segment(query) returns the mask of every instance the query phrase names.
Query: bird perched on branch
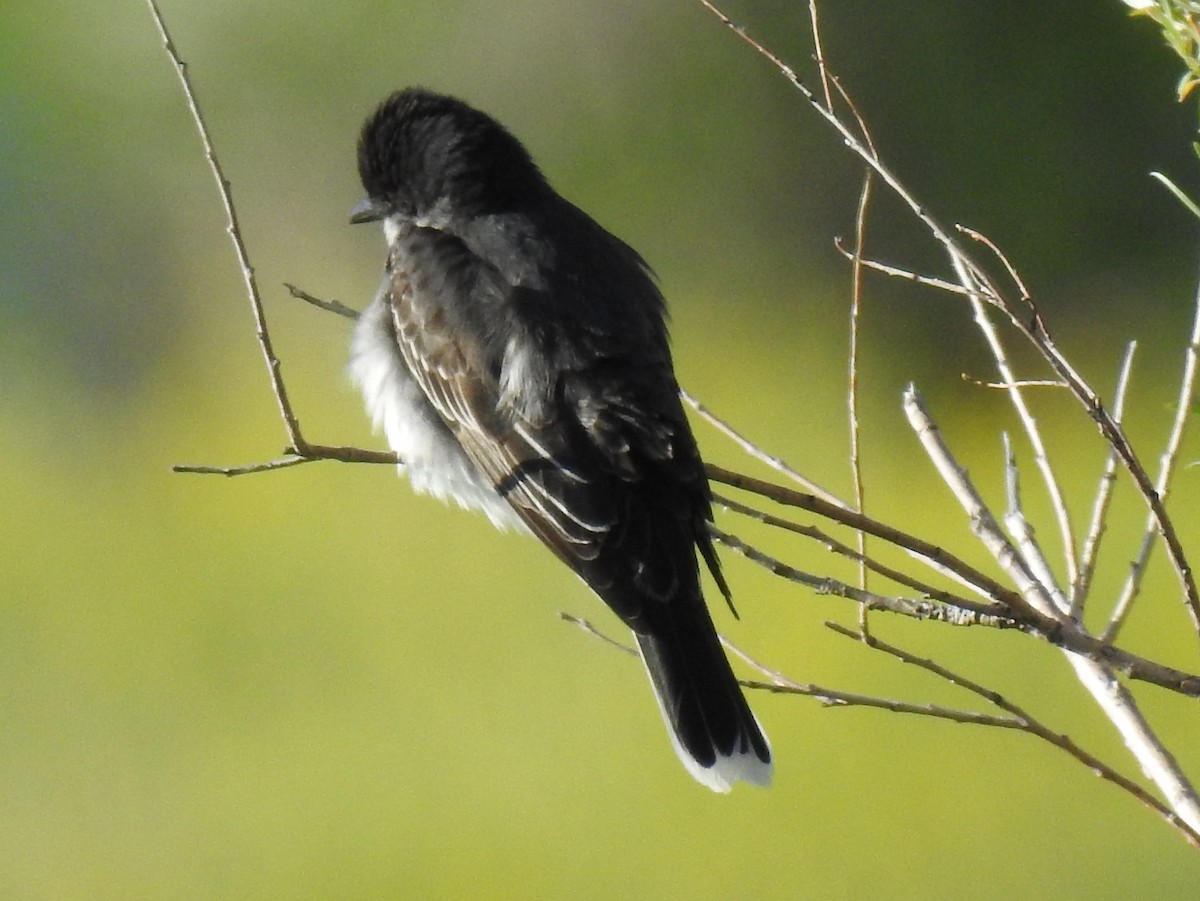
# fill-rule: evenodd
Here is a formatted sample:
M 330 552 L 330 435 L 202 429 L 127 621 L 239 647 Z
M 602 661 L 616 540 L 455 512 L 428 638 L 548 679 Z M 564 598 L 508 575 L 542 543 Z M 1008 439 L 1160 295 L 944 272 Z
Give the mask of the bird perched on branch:
M 485 512 L 496 525 L 531 532 L 598 595 L 633 632 L 676 752 L 691 775 L 711 789 L 727 792 L 736 780 L 766 785 L 772 770 L 770 748 L 729 667 L 701 593 L 697 550 L 729 599 L 710 537 L 711 499 L 699 452 L 683 411 L 670 355 L 663 298 L 641 256 L 552 189 L 520 142 L 496 121 L 458 100 L 412 87 L 392 95 L 367 119 L 358 144 L 358 169 L 367 197 L 353 209 L 352 223 L 381 221 L 389 250 L 383 284 L 355 327 L 350 367 L 371 415 L 400 459 L 414 489 Z

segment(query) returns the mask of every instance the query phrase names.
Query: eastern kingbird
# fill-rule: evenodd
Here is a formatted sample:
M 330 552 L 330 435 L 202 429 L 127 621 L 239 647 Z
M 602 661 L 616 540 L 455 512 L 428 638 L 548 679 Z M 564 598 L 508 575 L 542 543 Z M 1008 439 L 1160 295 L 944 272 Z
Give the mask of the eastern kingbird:
M 646 264 L 636 252 L 554 191 L 520 142 L 495 120 L 456 99 L 413 87 L 391 95 L 365 122 L 358 145 L 358 168 L 367 197 L 352 210 L 352 223 L 381 221 L 389 250 L 382 286 L 354 329 L 350 368 L 377 428 L 382 428 L 415 489 L 486 513 L 495 525 L 532 533 L 588 584 L 633 632 L 675 749 L 691 776 L 716 791 L 728 791 L 736 780 L 768 785 L 772 771 L 770 747 L 729 666 L 701 594 L 697 550 L 729 599 L 710 536 L 711 500 L 702 462 L 683 410 L 669 349 L 664 300 Z

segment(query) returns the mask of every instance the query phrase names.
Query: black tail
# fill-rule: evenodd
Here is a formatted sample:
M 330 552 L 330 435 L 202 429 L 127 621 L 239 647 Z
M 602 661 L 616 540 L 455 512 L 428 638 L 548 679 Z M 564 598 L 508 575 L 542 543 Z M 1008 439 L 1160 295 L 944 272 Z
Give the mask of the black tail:
M 634 633 L 677 754 L 693 778 L 717 792 L 728 792 L 736 780 L 767 786 L 772 776 L 771 749 L 731 670 L 702 599 L 697 595 L 693 597 L 676 596 L 670 602 L 648 604 L 644 611 L 646 628 Z

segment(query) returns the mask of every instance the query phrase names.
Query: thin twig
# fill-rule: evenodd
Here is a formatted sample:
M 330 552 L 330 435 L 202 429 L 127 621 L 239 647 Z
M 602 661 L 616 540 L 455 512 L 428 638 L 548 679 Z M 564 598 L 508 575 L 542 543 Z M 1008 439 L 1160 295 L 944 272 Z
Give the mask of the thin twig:
M 1002 432 L 1002 439 L 1005 461 L 1007 507 L 1004 518 L 1006 526 L 1016 545 L 1029 571 L 1045 589 L 1060 611 L 1068 611 L 1069 603 L 1057 584 L 1055 577 L 1036 538 L 1035 531 L 1024 514 L 1021 501 L 1019 475 L 1015 454 L 1007 432 Z
M 1145 773 L 1159 788 L 1170 807 L 1194 829 L 1200 830 L 1200 799 L 1172 756 L 1142 715 L 1132 695 L 1115 677 L 1109 665 L 1094 657 L 1079 654 L 1060 644 L 1077 677 L 1113 725 Z M 1055 603 L 1051 588 L 1037 581 L 1013 547 L 1004 537 L 964 471 L 946 446 L 915 389 L 910 387 L 904 398 L 906 415 L 939 473 L 970 517 L 973 530 L 1020 591 L 1029 606 L 1038 612 L 1059 619 L 1062 636 L 1086 635 L 1081 625 L 1072 621 Z
M 1016 549 L 1004 535 L 994 516 L 972 484 L 965 470 L 954 458 L 916 388 L 911 385 L 904 392 L 903 403 L 910 425 L 942 479 L 962 506 L 968 517 L 972 531 L 993 556 L 1023 598 L 1017 608 L 1021 610 L 1028 609 L 1056 621 L 1062 616 L 1044 587 L 1034 577 Z
M 1006 615 L 978 612 L 979 604 L 968 607 L 940 603 L 925 599 L 916 599 L 884 595 L 861 589 L 831 577 L 814 575 L 785 563 L 765 553 L 735 536 L 712 527 L 711 532 L 716 540 L 776 575 L 812 589 L 816 594 L 843 597 L 873 609 L 884 610 L 920 620 L 929 620 L 957 625 L 982 625 L 997 628 L 1021 628 L 1021 624 Z
M 924 207 L 919 204 L 884 163 L 872 147 L 868 147 L 834 111 L 824 107 L 814 93 L 780 57 L 748 33 L 746 29 L 738 25 L 710 0 L 699 1 L 737 36 L 770 62 L 809 103 L 820 116 L 838 133 L 848 148 L 866 162 L 893 191 L 896 195 L 929 230 L 932 236 L 952 254 L 956 254 L 965 259 L 970 260 L 950 234 Z
M 1059 529 L 1067 571 L 1067 584 L 1075 584 L 1078 572 L 1078 558 L 1071 518 L 1036 419 L 1028 408 L 1019 382 L 1014 376 L 1003 344 L 987 313 L 987 306 L 978 294 L 971 293 L 970 298 L 976 322 L 982 331 L 1007 390 L 1008 395 L 1034 451 L 1035 462 L 1042 476 Z M 959 225 L 960 231 L 988 248 L 1000 262 L 1019 291 L 1021 302 L 1032 312 L 1033 330 L 1050 342 L 1044 323 L 1029 292 L 1012 264 L 996 244 L 978 231 Z M 963 287 L 979 286 L 994 300 L 1001 301 L 1003 308 L 1012 319 L 1014 313 L 990 280 L 980 274 L 961 257 L 951 257 Z
M 799 683 L 759 663 L 723 636 L 719 636 L 721 642 L 731 653 L 768 677 L 769 682 L 739 679 L 739 685 L 749 689 L 784 694 L 812 697 L 827 707 L 849 707 L 860 706 L 949 720 L 962 723 L 1019 729 L 1023 726 L 1013 717 L 998 717 L 973 711 L 951 709 L 932 704 L 917 704 L 823 687 L 809 683 Z M 588 635 L 627 654 L 637 656 L 636 650 L 606 634 L 587 620 L 561 611 L 559 618 L 579 628 Z
M 1097 395 L 1050 340 L 1039 317 L 1030 322 L 1006 303 L 984 271 L 903 185 L 872 149 L 865 146 L 846 123 L 830 110 L 824 108 L 813 93 L 783 60 L 734 22 L 710 0 L 699 1 L 738 37 L 769 61 L 839 135 L 846 146 L 868 164 L 945 250 L 971 302 L 998 306 L 1026 339 L 1030 341 L 1067 385 L 1073 395 L 1099 427 L 1103 436 L 1115 449 L 1153 515 L 1185 595 L 1185 602 L 1195 630 L 1200 634 L 1200 592 L 1173 523 L 1124 432 L 1112 419 Z M 1017 381 L 1007 374 L 1003 380 L 1010 383 Z M 1073 557 L 1073 542 L 1066 546 Z M 1010 395 L 1017 395 L 1016 389 L 1010 389 Z M 1060 527 L 1066 523 L 1060 515 Z M 1023 407 L 1023 400 L 1013 401 Z M 1023 422 L 1033 421 L 1023 416 Z
M 859 330 L 861 309 L 863 268 L 862 263 L 866 229 L 866 218 L 869 205 L 872 183 L 870 168 L 865 172 L 855 219 L 855 244 L 851 270 L 851 295 L 849 333 L 848 409 L 850 444 L 850 462 L 855 508 L 860 512 L 865 512 L 866 504 L 861 455 L 861 430 L 859 420 Z M 859 584 L 864 589 L 868 587 L 868 569 L 866 564 L 867 534 L 859 531 L 855 537 L 861 557 L 859 565 Z M 862 633 L 868 632 L 868 608 L 862 605 L 859 612 L 859 626 Z M 814 31 L 816 26 L 814 1 Z
M 1028 307 L 1039 329 L 1045 332 L 1045 325 L 1030 292 L 1024 283 L 1018 272 L 1006 255 L 989 237 L 974 229 L 960 224 L 956 226 L 959 231 L 988 248 L 1004 267 L 1009 277 L 1019 292 L 1019 302 Z
M 865 258 L 860 261 L 864 268 L 904 281 L 909 281 L 921 286 L 933 288 L 940 291 L 961 296 L 967 296 L 970 292 L 958 284 L 942 279 L 917 273 L 911 270 Z M 841 254 L 849 260 L 853 260 L 854 254 L 852 250 L 848 250 L 843 244 L 841 238 L 835 238 L 835 247 Z
M 930 703 L 920 704 L 826 688 L 815 684 L 784 684 L 741 679 L 740 684 L 747 688 L 777 694 L 808 696 L 817 699 L 824 706 L 834 708 L 865 707 L 885 710 L 895 713 L 923 716 L 966 724 L 981 725 L 1025 731 L 1015 719 L 959 709 L 948 708 Z
M 1193 417 L 1193 404 L 1196 396 L 1197 374 L 1200 367 L 1200 289 L 1198 286 L 1193 312 L 1193 321 L 1177 398 L 1174 421 L 1165 447 L 1160 459 L 1160 466 L 1154 489 L 1160 503 L 1165 502 L 1188 423 Z M 1102 637 L 1115 640 L 1138 593 L 1153 545 L 1153 537 L 1157 524 L 1152 514 L 1147 524 L 1142 543 Z M 1200 630 L 1200 609 L 1194 606 L 1192 610 L 1193 621 Z
M 784 505 L 803 509 L 851 528 L 862 529 L 907 551 L 939 571 L 951 571 L 957 580 L 990 599 L 1004 605 L 1013 617 L 1035 634 L 1058 647 L 1100 662 L 1135 680 L 1148 682 L 1187 696 L 1200 698 L 1200 675 L 1186 672 L 1145 658 L 1104 642 L 1075 628 L 1066 628 L 1060 618 L 1043 615 L 1029 606 L 1018 592 L 1002 585 L 943 548 L 854 511 L 831 504 L 815 496 L 724 469 L 713 464 L 704 464 L 709 480 L 756 494 Z
M 305 444 L 283 380 L 280 360 L 275 354 L 267 326 L 265 314 L 254 271 L 241 233 L 229 179 L 225 176 L 189 76 L 186 63 L 181 59 L 155 0 L 147 1 L 167 53 L 176 70 L 190 110 L 201 138 L 209 165 L 218 187 L 227 218 L 226 230 L 232 242 L 245 285 L 254 320 L 257 340 L 268 369 L 272 389 L 291 445 L 302 449 Z
M 1067 388 L 1066 383 L 1059 380 L 1047 379 L 1024 379 L 1013 382 L 992 382 L 976 378 L 962 372 L 961 376 L 962 380 L 985 388 L 1003 390 L 1014 388 L 1044 387 Z
M 192 465 L 180 464 L 172 467 L 172 472 L 199 474 L 217 474 L 231 477 L 281 469 L 305 463 L 327 460 L 349 463 L 400 465 L 403 461 L 394 453 L 383 451 L 374 451 L 351 447 L 316 445 L 308 444 L 303 449 L 289 448 L 285 450 L 286 456 L 273 460 L 239 466 L 226 467 L 207 465 Z
M 284 285 L 292 296 L 321 309 L 356 321 L 360 312 L 335 300 L 328 300 L 316 297 L 293 284 L 285 282 Z
M 962 581 L 983 595 L 1008 606 L 1014 601 L 1020 606 L 1019 595 L 954 555 L 945 549 L 837 503 L 833 503 L 813 494 L 805 494 L 706 462 L 705 471 L 710 480 L 762 496 L 781 504 L 799 508 L 854 529 L 861 530 L 911 552 L 919 559 L 933 560 L 954 570 Z
M 1006 392 L 1034 453 L 1034 460 L 1048 494 L 1059 530 L 1067 573 L 1067 584 L 1073 584 L 1077 577 L 1078 563 L 1075 539 L 1070 515 L 1036 418 L 1031 411 L 1015 376 L 1003 342 L 988 312 L 988 306 L 977 293 L 971 293 L 969 299 L 975 322 L 983 335 L 1001 378 L 1001 383 L 1007 385 Z M 963 259 L 955 257 L 952 262 L 964 287 L 988 285 L 987 293 L 994 297 L 999 297 L 988 282 L 980 280 Z
M 1141 803 L 1159 815 L 1170 825 L 1179 831 L 1190 845 L 1200 850 L 1200 833 L 1142 787 L 1080 747 L 1067 736 L 1051 730 L 1023 708 L 1010 701 L 1006 697 L 927 658 L 918 657 L 900 648 L 872 637 L 866 644 L 871 648 L 890 655 L 904 663 L 923 669 L 940 678 L 980 697 L 1009 714 L 1016 723 L 1016 728 L 1038 737 L 1069 754 L 1098 776 L 1131 794 Z M 827 622 L 826 626 L 845 637 L 862 642 L 861 636 L 835 622 Z
M 832 108 L 832 99 L 829 75 L 825 62 L 822 45 L 817 4 L 815 0 L 810 0 L 808 5 L 810 18 L 810 32 L 814 41 L 814 56 L 817 64 L 826 106 Z
M 1109 447 L 1095 497 L 1091 516 L 1080 559 L 1079 576 L 1071 591 L 1072 606 L 1071 611 L 1074 618 L 1081 618 L 1095 572 L 1099 548 L 1106 528 L 1107 516 L 1116 482 L 1117 458 L 1115 450 Z M 1131 341 L 1127 343 L 1118 374 L 1113 403 L 1113 418 L 1118 424 L 1122 421 L 1126 396 L 1131 376 L 1133 361 L 1137 346 L 1137 341 Z M 1106 632 L 1102 637 L 1109 642 L 1114 639 Z
M 727 422 L 717 416 L 689 392 L 681 388 L 680 397 L 695 410 L 697 414 L 737 444 L 742 451 L 764 463 L 799 484 L 808 491 L 829 503 L 850 510 L 848 505 L 835 495 L 808 479 L 780 458 L 767 452 L 752 442 L 735 429 Z
M 812 697 L 829 707 L 865 706 L 889 711 L 949 720 L 961 723 L 1019 729 L 1024 728 L 1015 717 L 999 717 L 974 711 L 949 708 L 929 703 L 919 704 L 827 688 L 810 683 L 799 683 L 756 660 L 722 635 L 721 644 L 732 654 L 754 669 L 766 676 L 769 681 L 739 680 L 744 687 L 763 691 Z M 838 631 L 849 636 L 856 635 L 850 630 L 838 626 Z
M 817 541 L 831 551 L 854 560 L 872 571 L 900 585 L 917 591 L 930 600 L 987 615 L 1007 616 L 1007 608 L 997 603 L 979 603 L 928 584 L 891 567 L 835 539 L 820 529 L 772 515 L 719 494 L 714 494 L 713 499 L 716 504 L 735 513 L 752 518 L 766 525 L 799 534 Z
M 1066 382 L 1071 392 L 1085 408 L 1089 417 L 1096 422 L 1105 440 L 1116 452 L 1127 472 L 1131 475 L 1139 493 L 1150 509 L 1150 515 L 1167 549 L 1169 559 L 1183 590 L 1183 600 L 1194 630 L 1200 635 L 1200 591 L 1173 521 L 1167 512 L 1161 496 L 1135 451 L 1122 426 L 1115 421 L 1098 396 L 1079 375 L 1055 345 L 1051 343 L 1041 330 L 1031 331 L 1022 323 L 1016 323 Z M 1184 377 L 1185 387 L 1189 395 L 1194 394 L 1194 373 L 1191 379 Z M 1195 348 L 1198 334 L 1195 326 L 1190 348 Z M 1176 414 L 1186 416 L 1189 406 Z M 1200 328 L 1200 316 L 1195 325 Z
M 719 634 L 718 636 L 723 646 L 731 653 L 740 659 L 752 668 L 764 675 L 775 684 L 799 687 L 800 683 L 793 681 L 781 672 L 770 667 L 753 657 L 729 640 L 726 636 Z
M 171 471 L 177 473 L 222 475 L 229 477 L 273 471 L 311 462 L 315 462 L 316 458 L 305 456 L 290 455 L 283 458 L 238 466 L 219 466 L 199 464 L 176 464 L 171 467 Z
M 638 653 L 636 649 L 624 643 L 605 634 L 585 619 L 561 611 L 557 614 L 561 620 L 576 626 L 586 633 L 627 654 L 637 657 Z
M 849 333 L 848 409 L 850 442 L 850 461 L 856 511 L 865 513 L 865 485 L 862 474 L 861 455 L 861 430 L 859 420 L 859 337 L 867 214 L 869 209 L 872 189 L 872 168 L 866 166 L 855 218 L 855 245 L 850 255 L 851 269 L 851 299 Z M 819 65 L 828 108 L 832 111 L 832 100 L 828 93 L 831 80 L 844 104 L 854 118 L 861 138 L 873 156 L 877 156 L 870 131 L 852 98 L 837 78 L 830 78 L 824 59 L 820 57 Z M 867 534 L 859 530 L 855 535 L 860 556 L 859 583 L 862 588 L 867 588 L 868 567 L 866 554 Z M 816 1 L 810 0 L 811 31 L 818 51 L 821 43 Z M 868 607 L 861 606 L 859 612 L 859 628 L 865 634 L 868 628 Z
M 944 562 L 926 557 L 906 548 L 899 548 L 913 560 L 954 583 L 958 586 L 988 602 L 992 601 L 991 595 L 986 594 L 983 590 L 966 579 L 955 570 L 955 561 Z
M 1021 628 L 1021 624 L 1005 614 L 979 613 L 979 605 L 964 606 L 945 604 L 926 599 L 916 599 L 885 595 L 856 587 L 828 576 L 817 576 L 787 564 L 765 553 L 737 537 L 712 527 L 710 531 L 716 540 L 780 577 L 808 587 L 819 595 L 829 595 L 847 598 L 871 609 L 882 610 L 912 618 L 965 626 L 980 625 L 996 628 Z

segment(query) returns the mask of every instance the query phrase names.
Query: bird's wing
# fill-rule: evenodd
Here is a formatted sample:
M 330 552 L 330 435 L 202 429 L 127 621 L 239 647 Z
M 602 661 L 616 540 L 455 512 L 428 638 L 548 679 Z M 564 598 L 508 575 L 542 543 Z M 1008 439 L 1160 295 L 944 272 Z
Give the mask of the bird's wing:
M 605 537 L 615 525 L 616 512 L 609 498 L 595 489 L 602 475 L 587 458 L 586 449 L 558 422 L 528 423 L 501 404 L 500 359 L 488 348 L 487 323 L 472 322 L 469 306 L 490 292 L 492 302 L 502 305 L 504 286 L 491 282 L 481 264 L 451 239 L 428 235 L 426 251 L 437 254 L 437 265 L 424 265 L 420 247 L 411 264 L 414 274 L 396 265 L 391 269 L 388 297 L 396 343 L 415 381 L 473 462 L 532 529 L 550 548 L 578 569 L 578 563 L 595 558 Z
M 533 532 L 636 629 L 645 596 L 669 600 L 694 569 L 696 490 L 703 492 L 703 476 L 681 410 L 677 419 L 645 410 L 636 390 L 623 390 L 619 373 L 561 373 L 556 397 L 535 420 L 521 416 L 518 405 L 505 403 L 500 347 L 508 339 L 494 335 L 510 287 L 451 237 L 434 234 L 410 245 L 407 266 L 398 262 L 391 267 L 388 298 L 396 342 L 410 372 L 429 401 L 470 458 Z M 682 464 L 693 468 L 701 488 L 674 477 L 662 478 L 656 470 Z M 668 367 L 663 392 L 677 405 Z M 426 252 L 436 251 L 438 265 L 422 260 Z M 688 459 L 672 459 L 682 441 Z M 482 304 L 495 304 L 490 316 Z

